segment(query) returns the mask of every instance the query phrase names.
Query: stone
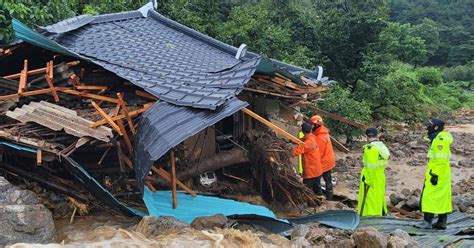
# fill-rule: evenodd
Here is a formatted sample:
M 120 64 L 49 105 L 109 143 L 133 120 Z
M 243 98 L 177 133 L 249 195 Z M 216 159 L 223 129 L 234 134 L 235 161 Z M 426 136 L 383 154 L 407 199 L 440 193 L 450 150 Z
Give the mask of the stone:
M 20 243 L 40 243 L 42 244 L 54 242 L 56 237 L 55 228 L 51 212 L 43 205 L 38 204 L 36 205 L 0 205 L 0 246 L 5 246 L 9 244 Z
M 350 248 L 355 247 L 354 241 L 351 239 L 340 239 L 336 241 L 332 243 L 331 243 L 329 247 L 336 248 Z
M 220 214 L 215 214 L 217 215 L 199 217 L 195 218 L 191 224 L 191 228 L 192 227 L 198 230 L 202 230 L 216 228 L 226 228 L 228 223 L 228 220 L 224 215 Z
M 410 196 L 411 195 L 411 191 L 409 189 L 405 188 L 403 190 L 402 188 L 401 194 L 405 196 L 406 197 Z
M 363 227 L 365 228 L 360 228 L 355 231 L 352 235 L 352 238 L 356 247 L 373 248 L 383 248 L 387 247 L 387 237 L 382 234 L 381 234 L 375 229 L 371 227 Z
M 310 227 L 306 225 L 295 225 L 292 231 L 291 236 L 292 239 L 299 237 L 306 237 L 306 236 L 310 231 Z
M 157 218 L 150 216 L 144 216 L 135 228 L 135 232 L 136 231 L 141 233 L 147 237 L 151 237 L 163 234 L 163 232 L 170 233 L 176 232 L 184 228 L 190 227 L 190 225 L 180 221 L 172 216 L 161 216 Z
M 20 242 L 25 243 L 50 243 L 55 241 L 56 235 L 54 223 L 51 212 L 43 205 L 39 204 L 39 200 L 33 192 L 28 190 L 21 190 L 10 183 L 2 177 L 0 177 L 0 246 L 4 246 Z
M 311 241 L 313 242 L 321 240 L 325 237 L 327 233 L 326 228 L 312 228 L 305 236 L 306 239 Z
M 399 229 L 397 229 L 391 233 L 388 242 L 388 247 L 395 248 L 418 248 L 419 246 L 418 242 L 413 239 L 406 231 Z
M 420 197 L 413 195 L 412 195 L 407 198 L 406 204 L 405 206 L 411 211 L 418 210 L 419 208 L 420 201 Z
M 295 247 L 299 247 L 308 248 L 312 247 L 309 241 L 303 237 L 300 236 L 296 238 L 291 240 L 292 242 L 295 246 Z
M 402 194 L 397 192 L 392 193 L 389 197 L 391 202 L 391 203 L 395 206 L 400 202 L 406 199 L 405 195 Z
M 420 197 L 422 192 L 421 189 L 416 189 L 414 190 L 413 190 L 412 194 L 418 197 Z

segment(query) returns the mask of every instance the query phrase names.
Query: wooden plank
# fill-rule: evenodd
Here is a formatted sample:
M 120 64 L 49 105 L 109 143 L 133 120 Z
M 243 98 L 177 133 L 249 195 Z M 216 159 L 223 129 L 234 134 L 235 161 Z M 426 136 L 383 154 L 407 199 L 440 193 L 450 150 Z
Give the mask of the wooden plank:
M 351 151 L 346 147 L 340 142 L 336 139 L 334 137 L 330 136 L 330 138 L 335 147 L 341 151 L 345 153 L 349 153 Z
M 119 133 L 119 135 L 123 135 L 123 133 L 121 131 L 119 126 L 114 122 L 110 116 L 106 114 L 104 110 L 97 105 L 94 101 L 92 101 L 92 105 L 96 110 L 106 121 L 113 129 Z
M 36 163 L 38 166 L 42 165 L 42 150 L 38 148 L 37 150 L 36 157 Z
M 118 120 L 117 123 L 123 135 L 124 140 L 126 144 L 128 151 L 131 156 L 132 152 L 132 145 L 124 124 L 122 120 Z
M 298 144 L 305 144 L 301 140 L 294 136 L 290 134 L 284 130 L 267 120 L 250 110 L 246 108 L 242 108 L 241 111 L 252 117 L 258 121 L 265 125 L 276 132 L 277 133 L 289 139 L 295 143 Z
M 247 91 L 269 95 L 277 97 L 285 98 L 289 99 L 293 99 L 302 100 L 303 98 L 299 96 L 289 96 L 276 93 L 260 90 L 250 88 L 246 87 L 244 87 L 244 90 Z
M 171 182 L 171 176 L 168 172 L 161 168 L 157 168 L 154 166 L 151 167 L 151 168 L 153 172 L 154 172 L 164 178 L 166 181 Z M 176 181 L 177 185 L 181 187 L 184 190 L 193 196 L 197 196 L 196 192 L 195 192 L 184 184 L 179 180 L 177 179 Z
M 27 82 L 28 70 L 28 60 L 24 60 L 24 65 L 23 69 L 20 74 L 20 77 L 18 90 L 18 94 L 22 94 L 25 91 Z
M 122 110 L 122 111 L 126 118 L 130 129 L 132 133 L 132 135 L 135 135 L 136 131 L 132 120 L 130 116 L 127 108 L 123 99 L 123 94 L 121 93 L 117 93 L 117 96 L 119 101 L 118 105 L 119 104 Z
M 106 86 L 90 86 L 82 85 L 78 85 L 74 87 L 76 88 L 74 89 L 79 90 L 97 90 L 99 91 L 106 90 L 109 88 Z
M 131 160 L 126 156 L 122 154 L 121 159 L 132 171 L 133 169 L 133 164 Z
M 156 100 L 154 101 L 158 100 L 158 98 L 146 92 L 138 90 L 137 91 L 136 89 L 135 94 L 138 96 L 150 99 L 151 100 Z
M 54 78 L 54 64 L 52 60 L 49 62 L 48 76 L 52 79 Z
M 151 181 L 145 181 L 145 184 L 153 193 L 157 192 L 156 188 L 149 182 Z
M 54 100 L 55 102 L 59 102 L 60 101 L 59 98 L 57 94 L 56 88 L 54 86 L 52 80 L 54 80 L 47 75 L 46 75 L 44 76 L 47 82 Z
M 342 116 L 325 111 L 310 105 L 307 107 L 316 113 L 339 121 L 365 130 L 370 127 L 367 126 L 367 125 L 354 121 Z
M 33 75 L 42 73 L 46 72 L 46 71 L 48 67 L 42 67 L 44 68 L 40 68 L 28 71 L 27 75 Z M 21 73 L 22 72 L 14 74 L 5 76 L 2 78 L 9 79 L 15 79 L 20 78 L 21 74 Z M 75 61 L 71 62 L 68 62 L 67 65 L 68 67 L 72 67 L 79 64 L 81 62 L 79 61 Z
M 129 112 L 129 116 L 133 117 L 138 115 L 146 111 L 151 105 L 145 105 L 144 108 Z M 104 119 L 101 120 L 96 122 L 95 122 L 90 125 L 91 128 L 95 128 L 102 125 L 106 124 L 108 122 Z M 125 115 L 121 114 L 123 115 L 118 115 L 110 118 L 114 121 L 120 120 L 126 118 Z
M 99 95 L 83 92 L 71 89 L 65 88 L 58 88 L 60 92 L 68 94 L 75 95 L 87 98 L 105 101 L 117 104 L 118 103 L 118 99 L 113 98 Z
M 171 149 L 170 155 L 171 173 L 172 194 L 173 202 L 173 208 L 174 210 L 177 206 L 177 200 L 176 183 L 176 179 L 177 181 L 176 174 L 175 155 L 174 151 L 172 150 Z
M 22 96 L 31 96 L 44 94 L 49 93 L 51 93 L 51 89 L 39 89 L 41 90 L 28 91 L 23 93 Z M 16 93 L 17 94 L 12 94 L 1 96 L 0 97 L 0 101 L 6 100 L 13 99 L 20 97 L 20 95 Z

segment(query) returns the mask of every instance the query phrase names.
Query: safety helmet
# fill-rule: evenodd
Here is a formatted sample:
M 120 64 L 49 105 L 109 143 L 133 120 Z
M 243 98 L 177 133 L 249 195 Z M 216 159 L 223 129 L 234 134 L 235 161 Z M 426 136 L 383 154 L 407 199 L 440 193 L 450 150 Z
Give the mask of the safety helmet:
M 323 120 L 321 116 L 317 115 L 315 115 L 311 117 L 310 120 L 313 124 L 317 125 L 321 125 L 323 124 Z

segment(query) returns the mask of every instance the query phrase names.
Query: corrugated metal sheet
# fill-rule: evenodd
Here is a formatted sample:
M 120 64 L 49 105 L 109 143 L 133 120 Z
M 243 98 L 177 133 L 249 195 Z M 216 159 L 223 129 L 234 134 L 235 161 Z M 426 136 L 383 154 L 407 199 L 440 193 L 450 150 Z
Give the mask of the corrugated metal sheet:
M 138 128 L 134 141 L 134 149 L 133 153 L 134 168 L 138 182 L 142 183 L 143 180 L 149 171 L 154 161 L 160 158 L 168 151 L 189 137 L 214 124 L 226 117 L 231 115 L 249 104 L 233 98 L 214 111 L 208 110 L 200 110 L 187 107 L 178 106 L 164 102 L 157 102 L 148 110 L 144 113 L 140 122 Z
M 383 233 L 390 233 L 397 229 L 402 229 L 409 233 L 416 240 L 420 243 L 420 247 L 442 247 L 460 239 L 460 236 L 455 236 L 465 230 L 474 228 L 474 219 L 466 214 L 459 212 L 455 212 L 448 215 L 448 226 L 447 230 L 419 229 L 412 226 L 420 222 L 420 220 L 407 219 L 403 219 L 392 217 L 362 217 L 360 223 L 359 227 L 371 226 Z
M 32 102 L 19 108 L 16 108 L 12 111 L 8 111 L 6 115 L 21 122 L 34 122 L 41 125 L 56 131 L 64 130 L 68 134 L 78 137 L 83 137 L 85 136 L 94 138 L 108 143 L 113 135 L 111 129 L 103 126 L 94 129 L 89 127 L 92 122 L 77 115 L 77 112 L 54 104 L 43 101 L 40 102 Z

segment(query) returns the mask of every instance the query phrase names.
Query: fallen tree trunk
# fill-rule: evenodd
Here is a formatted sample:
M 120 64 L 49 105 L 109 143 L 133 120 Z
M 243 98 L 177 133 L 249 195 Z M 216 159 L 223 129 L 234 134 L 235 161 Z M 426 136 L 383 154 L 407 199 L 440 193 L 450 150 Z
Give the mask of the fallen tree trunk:
M 205 172 L 218 170 L 226 167 L 248 163 L 250 162 L 246 153 L 246 152 L 239 148 L 234 148 L 230 150 L 222 151 L 214 156 L 205 159 L 196 164 L 189 166 L 184 172 L 178 173 L 177 178 L 181 181 L 185 181 L 201 174 Z

